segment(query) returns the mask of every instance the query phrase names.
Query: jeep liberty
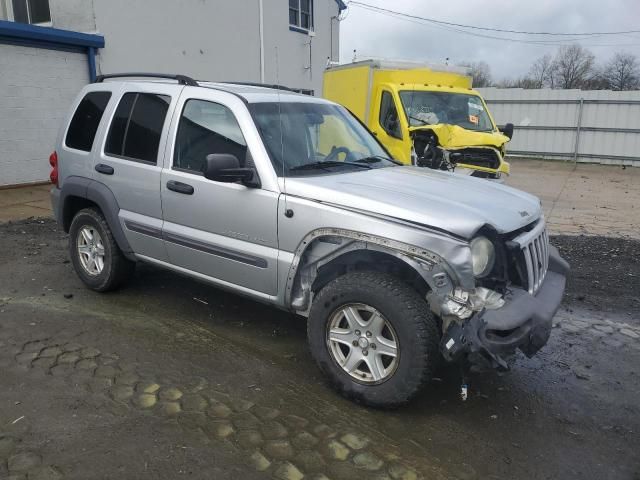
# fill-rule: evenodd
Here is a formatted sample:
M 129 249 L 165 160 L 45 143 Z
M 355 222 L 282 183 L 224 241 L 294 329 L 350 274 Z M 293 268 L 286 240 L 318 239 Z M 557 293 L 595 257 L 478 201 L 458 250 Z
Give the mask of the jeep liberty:
M 329 101 L 274 88 L 245 84 L 201 82 L 181 75 L 123 74 L 103 76 L 82 90 L 69 111 L 50 159 L 53 209 L 58 222 L 69 235 L 70 257 L 78 276 L 91 289 L 101 292 L 116 289 L 131 275 L 137 262 L 148 262 L 306 317 L 310 350 L 318 365 L 338 391 L 357 402 L 380 407 L 397 406 L 408 401 L 430 380 L 440 360 L 508 369 L 508 358 L 518 349 L 530 357 L 548 341 L 552 319 L 563 297 L 568 266 L 550 243 L 539 199 L 520 191 L 476 178 L 398 164 L 372 134 L 344 108 Z

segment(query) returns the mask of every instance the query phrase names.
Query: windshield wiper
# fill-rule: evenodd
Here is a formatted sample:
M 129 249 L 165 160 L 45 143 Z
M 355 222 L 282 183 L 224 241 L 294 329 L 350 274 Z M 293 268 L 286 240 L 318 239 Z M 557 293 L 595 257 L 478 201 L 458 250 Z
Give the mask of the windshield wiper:
M 431 125 L 430 123 L 420 118 L 419 118 L 409 115 L 409 118 L 416 121 L 421 122 L 422 125 Z
M 351 166 L 368 169 L 373 168 L 366 164 L 352 162 L 340 161 L 318 161 L 290 168 L 290 171 L 310 170 L 317 169 L 325 169 L 328 167 Z
M 373 156 L 369 156 L 361 158 L 355 161 L 355 162 L 366 163 L 364 164 L 378 163 L 382 161 L 387 161 L 393 163 L 397 165 L 402 165 L 402 163 L 392 158 L 390 158 L 378 155 L 371 155 Z

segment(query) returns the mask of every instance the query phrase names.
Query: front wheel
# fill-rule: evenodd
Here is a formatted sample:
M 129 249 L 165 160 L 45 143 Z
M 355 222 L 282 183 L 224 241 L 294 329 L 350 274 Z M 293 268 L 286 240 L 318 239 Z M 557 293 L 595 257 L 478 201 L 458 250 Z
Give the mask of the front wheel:
M 358 272 L 344 275 L 326 285 L 315 298 L 310 313 L 308 324 L 308 338 L 311 352 L 320 368 L 338 391 L 348 398 L 375 407 L 394 407 L 407 402 L 429 381 L 437 365 L 439 354 L 439 335 L 436 322 L 426 303 L 417 292 L 397 278 L 387 274 L 372 272 Z

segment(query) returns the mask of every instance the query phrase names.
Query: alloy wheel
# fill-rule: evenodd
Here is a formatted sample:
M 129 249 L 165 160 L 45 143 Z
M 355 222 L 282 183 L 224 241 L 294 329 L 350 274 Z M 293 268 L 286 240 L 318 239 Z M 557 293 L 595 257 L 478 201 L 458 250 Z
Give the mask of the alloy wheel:
M 97 230 L 91 226 L 84 226 L 79 231 L 77 239 L 77 249 L 81 265 L 88 274 L 94 276 L 101 274 L 104 268 L 105 250 L 103 241 Z
M 353 378 L 361 383 L 372 384 L 382 383 L 393 375 L 399 362 L 399 343 L 395 332 L 392 326 L 378 310 L 366 304 L 347 304 L 338 308 L 330 317 L 327 327 L 327 345 L 332 358 L 341 368 Z

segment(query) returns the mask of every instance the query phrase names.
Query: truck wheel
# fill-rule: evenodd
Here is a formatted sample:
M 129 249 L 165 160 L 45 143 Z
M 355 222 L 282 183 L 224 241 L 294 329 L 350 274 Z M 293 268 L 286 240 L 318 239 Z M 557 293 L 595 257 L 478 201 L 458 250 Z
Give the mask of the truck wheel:
M 431 379 L 439 358 L 439 333 L 436 322 L 426 303 L 415 290 L 391 275 L 374 272 L 358 272 L 344 275 L 326 285 L 313 300 L 308 322 L 308 339 L 312 355 L 322 371 L 341 394 L 354 401 L 375 407 L 395 407 L 407 402 Z
M 131 275 L 135 267 L 135 263 L 128 260 L 122 254 L 103 215 L 97 210 L 93 208 L 88 208 L 80 211 L 75 215 L 71 224 L 69 234 L 70 257 L 75 270 L 80 278 L 90 289 L 101 292 L 113 290 L 122 285 Z

